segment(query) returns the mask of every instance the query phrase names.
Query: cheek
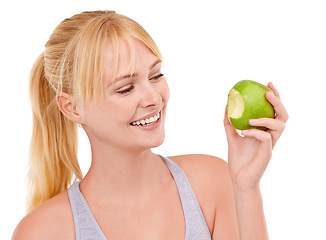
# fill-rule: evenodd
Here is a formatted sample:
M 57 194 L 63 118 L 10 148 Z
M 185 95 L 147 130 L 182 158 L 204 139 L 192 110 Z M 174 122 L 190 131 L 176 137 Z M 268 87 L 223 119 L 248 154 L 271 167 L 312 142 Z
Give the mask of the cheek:
M 123 131 L 129 127 L 129 123 L 133 113 L 133 111 L 125 101 L 115 102 L 110 101 L 110 103 L 108 103 L 88 109 L 84 115 L 85 120 L 84 123 L 85 124 L 84 128 L 88 135 L 106 141 L 114 141 Z
M 93 104 L 87 107 L 84 112 L 83 116 L 85 124 L 92 128 L 103 127 L 107 125 L 111 125 L 116 121 L 116 117 L 120 115 L 116 114 L 118 107 L 117 107 L 111 102 L 107 101 L 97 104 Z
M 84 116 L 83 116 L 85 124 L 91 129 L 96 129 L 97 126 L 103 126 L 103 122 L 109 123 L 110 119 L 111 120 L 109 112 L 105 108 L 98 106 L 97 107 L 93 107 L 88 109 L 84 112 Z

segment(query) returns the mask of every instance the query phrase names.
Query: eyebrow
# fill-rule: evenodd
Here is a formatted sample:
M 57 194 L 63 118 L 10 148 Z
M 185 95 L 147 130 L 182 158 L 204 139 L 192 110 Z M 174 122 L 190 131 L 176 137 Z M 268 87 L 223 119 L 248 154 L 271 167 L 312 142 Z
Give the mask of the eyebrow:
M 152 69 L 158 64 L 162 62 L 159 58 L 158 60 L 157 60 L 151 65 L 150 69 Z
M 121 80 L 137 76 L 137 73 L 131 73 L 133 74 L 128 74 L 121 76 L 117 77 L 114 82 L 117 82 Z M 150 69 L 152 69 L 158 64 L 162 62 L 162 61 L 158 59 L 158 60 L 155 61 L 150 67 Z
M 117 82 L 124 79 L 130 78 L 138 75 L 134 73 L 132 74 L 127 74 L 116 78 L 114 82 Z

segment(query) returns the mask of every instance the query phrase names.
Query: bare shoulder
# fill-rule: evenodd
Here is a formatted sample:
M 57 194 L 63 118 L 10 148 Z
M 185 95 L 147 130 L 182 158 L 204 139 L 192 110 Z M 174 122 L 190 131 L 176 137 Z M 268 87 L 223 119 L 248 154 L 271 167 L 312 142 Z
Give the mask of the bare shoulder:
M 35 209 L 23 218 L 17 226 L 12 236 L 12 240 L 20 240 L 22 239 L 27 240 L 31 239 L 36 240 L 40 239 L 44 240 L 59 239 L 75 239 L 74 224 L 67 191 L 65 191 L 48 200 L 40 206 Z
M 212 183 L 217 181 L 220 182 L 224 178 L 229 178 L 228 166 L 227 162 L 217 157 L 209 155 L 199 154 L 192 154 L 188 155 L 183 155 L 168 157 L 176 163 L 183 169 L 187 176 L 200 184 L 205 184 Z
M 217 165 L 215 164 L 222 165 L 227 165 L 227 163 L 223 160 L 222 159 L 215 156 L 203 154 L 189 154 L 187 155 L 180 155 L 168 157 L 170 159 L 181 164 L 189 164 L 187 163 L 194 164 L 199 164 L 204 166 L 208 164 L 212 164 Z

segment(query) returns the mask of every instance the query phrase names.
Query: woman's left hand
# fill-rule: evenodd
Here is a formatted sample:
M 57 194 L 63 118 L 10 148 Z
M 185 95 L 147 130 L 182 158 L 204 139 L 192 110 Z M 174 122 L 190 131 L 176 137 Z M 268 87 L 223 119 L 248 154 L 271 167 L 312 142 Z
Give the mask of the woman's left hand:
M 265 118 L 255 119 L 249 122 L 251 126 L 258 126 L 267 127 L 266 131 L 255 129 L 240 131 L 243 136 L 240 136 L 234 127 L 230 123 L 227 116 L 227 112 L 225 112 L 224 125 L 228 142 L 228 156 L 229 170 L 233 183 L 234 187 L 241 191 L 245 192 L 258 188 L 260 180 L 272 156 L 272 150 L 285 128 L 285 124 L 288 119 L 288 114 L 280 99 L 280 95 L 273 85 L 269 82 L 268 87 L 276 94 L 274 95 L 267 91 L 266 98 L 272 104 L 276 112 L 276 116 L 274 119 L 270 118 Z

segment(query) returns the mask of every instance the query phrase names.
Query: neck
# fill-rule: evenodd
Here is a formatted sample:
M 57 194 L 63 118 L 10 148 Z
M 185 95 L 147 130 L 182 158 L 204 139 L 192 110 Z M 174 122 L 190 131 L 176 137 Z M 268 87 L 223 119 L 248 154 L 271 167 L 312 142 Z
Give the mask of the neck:
M 159 189 L 159 185 L 163 183 L 164 180 L 169 180 L 165 177 L 170 176 L 170 174 L 166 174 L 168 170 L 163 161 L 160 157 L 156 155 L 149 149 L 141 151 L 129 151 L 105 146 L 102 151 L 92 148 L 92 163 L 89 171 L 83 180 L 80 187 L 82 192 L 90 197 L 93 196 L 103 196 L 103 201 L 107 201 L 109 199 L 116 201 L 124 201 L 130 199 L 133 201 L 138 197 L 143 199 L 150 195 L 154 189 Z

